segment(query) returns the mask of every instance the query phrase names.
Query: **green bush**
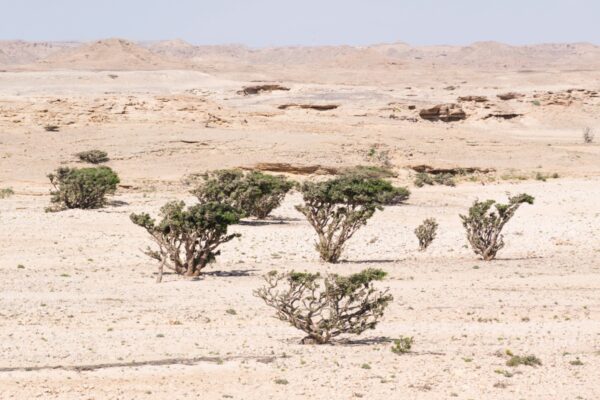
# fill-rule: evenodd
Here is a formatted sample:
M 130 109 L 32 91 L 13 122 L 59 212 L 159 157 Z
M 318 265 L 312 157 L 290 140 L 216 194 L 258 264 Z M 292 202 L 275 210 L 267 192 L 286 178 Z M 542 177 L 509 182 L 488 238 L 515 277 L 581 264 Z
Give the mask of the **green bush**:
M 421 172 L 416 175 L 414 182 L 415 186 L 420 187 L 427 185 L 435 185 L 435 184 L 453 187 L 457 185 L 453 175 L 449 173 L 435 174 L 430 174 L 425 172 Z
M 530 355 L 524 356 L 513 355 L 506 363 L 506 365 L 512 367 L 516 367 L 520 365 L 531 366 L 539 366 L 543 364 L 540 359 L 534 355 Z
M 76 155 L 81 161 L 93 164 L 98 164 L 103 163 L 109 161 L 108 155 L 105 151 L 99 150 L 91 150 L 87 151 L 76 153 Z
M 13 189 L 11 188 L 0 188 L 0 199 L 5 199 L 11 197 L 15 193 Z
M 414 232 L 418 239 L 419 243 L 419 250 L 422 251 L 426 250 L 435 238 L 437 234 L 438 225 L 436 220 L 432 218 L 424 220 L 422 224 L 416 228 Z
M 350 167 L 342 170 L 340 175 L 347 175 L 360 176 L 366 178 L 392 178 L 398 176 L 395 172 L 388 167 L 357 165 L 359 166 Z
M 420 188 L 426 185 L 434 185 L 434 181 L 432 176 L 431 175 L 424 172 L 421 172 L 416 175 L 414 182 L 414 185 Z
M 367 178 L 355 175 L 348 175 L 322 182 L 306 182 L 299 187 L 303 196 L 304 204 L 296 206 L 297 210 L 303 214 L 317 233 L 318 237 L 316 248 L 323 261 L 334 263 L 338 262 L 346 243 L 360 227 L 364 226 L 377 210 L 382 210 L 384 205 L 402 202 L 408 198 L 409 192 L 404 188 L 395 188 L 390 182 L 381 179 Z
M 359 335 L 369 329 L 374 329 L 383 315 L 385 309 L 393 299 L 387 290 L 381 291 L 375 288 L 373 282 L 382 280 L 387 273 L 378 269 L 368 269 L 359 273 L 347 276 L 332 274 L 322 278 L 319 274 L 294 272 L 283 274 L 273 271 L 265 276 L 266 285 L 254 292 L 260 298 L 269 306 L 276 310 L 276 317 L 307 333 L 302 343 L 323 344 L 342 334 L 352 334 Z
M 199 187 L 191 192 L 198 197 L 201 203 L 210 201 L 228 204 L 242 212 L 244 216 L 250 216 L 262 219 L 266 218 L 273 210 L 279 206 L 289 191 L 293 188 L 293 183 L 284 177 L 270 175 L 257 171 L 246 173 L 240 170 L 233 169 L 215 171 L 206 175 L 205 180 Z
M 398 339 L 394 340 L 394 345 L 392 346 L 391 351 L 396 354 L 404 354 L 409 353 L 412 348 L 412 346 L 414 342 L 414 338 L 412 337 L 406 337 L 402 336 Z
M 116 191 L 117 186 L 120 181 L 116 173 L 108 167 L 82 168 L 80 169 L 64 167 L 60 167 L 55 172 L 48 175 L 48 177 L 55 190 L 51 192 L 52 197 L 50 201 L 56 205 L 48 210 L 54 210 L 67 208 L 70 209 L 74 208 L 87 209 L 99 208 L 105 205 L 107 195 L 112 194 Z
M 475 201 L 470 209 L 468 216 L 460 215 L 464 226 L 467 232 L 467 238 L 474 252 L 482 257 L 482 259 L 488 261 L 494 259 L 498 251 L 504 247 L 503 236 L 501 232 L 506 223 L 512 218 L 522 203 L 533 204 L 534 198 L 526 193 L 509 198 L 509 204 L 501 204 L 497 203 L 493 200 L 482 201 Z M 495 210 L 491 209 L 494 205 Z
M 162 220 L 158 223 L 146 213 L 136 214 L 131 214 L 130 218 L 134 224 L 142 227 L 150 234 L 153 240 L 158 246 L 158 250 L 147 249 L 146 254 L 160 262 L 157 282 L 161 282 L 164 266 L 179 274 L 189 276 L 199 276 L 202 270 L 221 253 L 217 249 L 220 245 L 240 236 L 238 233 L 228 234 L 228 226 L 239 222 L 240 218 L 239 211 L 226 204 L 211 202 L 191 206 L 186 209 L 184 202 L 169 202 L 162 207 L 160 213 Z

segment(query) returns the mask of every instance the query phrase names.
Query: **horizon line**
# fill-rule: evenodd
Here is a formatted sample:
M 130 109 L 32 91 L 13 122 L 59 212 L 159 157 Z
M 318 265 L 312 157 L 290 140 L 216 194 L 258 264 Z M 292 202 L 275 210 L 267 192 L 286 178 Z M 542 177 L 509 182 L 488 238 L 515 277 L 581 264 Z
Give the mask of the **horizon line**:
M 38 39 L 34 40 L 22 39 L 8 39 L 0 38 L 0 43 L 5 42 L 44 43 L 65 43 L 88 44 L 111 40 L 121 40 L 137 44 L 169 42 L 170 41 L 180 41 L 195 47 L 204 47 L 202 46 L 214 47 L 221 46 L 226 47 L 230 46 L 243 47 L 250 49 L 289 48 L 341 47 L 366 48 L 379 46 L 392 45 L 404 45 L 415 48 L 434 47 L 470 47 L 479 44 L 497 44 L 512 47 L 528 47 L 548 45 L 591 45 L 596 47 L 600 47 L 600 43 L 595 43 L 590 41 L 540 42 L 534 42 L 523 44 L 515 44 L 494 40 L 479 40 L 465 44 L 446 44 L 442 43 L 434 44 L 414 44 L 402 41 L 384 42 L 376 42 L 368 44 L 348 44 L 344 43 L 332 44 L 286 44 L 255 46 L 247 44 L 231 42 L 217 43 L 196 43 L 180 38 L 156 39 L 132 39 L 124 37 L 114 36 L 85 40 L 65 39 L 57 40 L 42 40 Z

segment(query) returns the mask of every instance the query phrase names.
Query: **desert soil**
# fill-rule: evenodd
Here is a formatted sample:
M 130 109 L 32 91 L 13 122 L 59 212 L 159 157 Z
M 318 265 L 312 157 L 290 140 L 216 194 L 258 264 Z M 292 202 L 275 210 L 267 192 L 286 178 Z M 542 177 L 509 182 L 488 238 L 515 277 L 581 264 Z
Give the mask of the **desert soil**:
M 600 399 L 600 143 L 583 144 L 582 129 L 600 127 L 600 75 L 597 70 L 535 64 L 532 68 L 453 65 L 442 67 L 407 64 L 371 68 L 362 64 L 282 67 L 264 64 L 193 64 L 194 60 L 159 64 L 157 50 L 118 48 L 109 40 L 102 49 L 85 48 L 86 58 L 69 46 L 44 61 L 17 67 L 10 65 L 0 75 L 0 188 L 13 187 L 15 195 L 0 200 L 0 399 L 308 399 Z M 267 221 L 248 220 L 232 229 L 243 236 L 223 246 L 222 254 L 201 279 L 192 281 L 169 273 L 161 284 L 155 284 L 156 264 L 141 252 L 152 242 L 128 217 L 133 211 L 155 214 L 165 202 L 177 199 L 195 202 L 189 193 L 196 174 L 217 168 L 250 167 L 267 162 L 338 169 L 359 164 L 380 165 L 382 158 L 387 158 L 398 176 L 393 181 L 412 189 L 409 203 L 380 211 L 351 239 L 341 264 L 322 264 L 314 248 L 314 232 L 293 206 L 301 202 L 300 194 L 292 193 Z M 303 334 L 273 317 L 273 311 L 253 295 L 268 270 L 355 273 L 367 267 L 383 268 L 390 276 L 378 286 L 388 287 L 395 300 L 376 329 L 326 346 L 300 345 Z M 102 209 L 45 213 L 51 187 L 45 175 L 61 165 L 82 166 L 73 153 L 94 148 L 106 150 L 122 182 L 110 205 Z M 475 199 L 506 199 L 506 193 L 535 195 L 535 204 L 523 206 L 505 229 L 506 245 L 494 262 L 481 261 L 468 249 L 459 217 Z M 460 179 L 456 187 L 437 186 L 413 187 L 413 166 L 425 164 L 437 168 L 475 167 L 492 171 Z M 447 103 L 460 103 L 468 118 L 457 122 L 430 122 L 419 118 L 419 110 Z M 427 252 L 419 253 L 413 229 L 428 216 L 440 223 L 440 235 Z M 237 92 L 244 86 L 276 82 L 291 89 L 247 96 Z M 506 367 L 507 353 L 538 356 L 542 366 Z M 413 351 L 402 356 L 391 352 L 392 340 L 401 336 L 414 336 Z M 89 54 L 112 61 L 128 68 L 94 69 Z M 285 104 L 338 105 L 331 111 L 278 107 Z M 458 102 L 458 96 L 487 96 L 487 102 Z M 287 175 L 298 180 L 327 178 L 322 170 L 313 175 Z M 524 97 L 503 101 L 497 94 L 518 91 Z M 136 53 L 134 65 L 122 60 L 123 54 Z M 58 125 L 58 132 L 45 131 L 45 125 Z M 494 115 L 519 114 L 510 120 Z

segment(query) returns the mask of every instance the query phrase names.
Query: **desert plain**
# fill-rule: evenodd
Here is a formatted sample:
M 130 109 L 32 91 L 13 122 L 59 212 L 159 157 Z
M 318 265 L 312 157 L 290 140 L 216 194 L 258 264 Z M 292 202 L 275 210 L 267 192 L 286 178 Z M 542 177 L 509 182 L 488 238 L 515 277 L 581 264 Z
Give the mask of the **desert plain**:
M 250 49 L 240 46 L 194 46 L 181 41 L 138 43 L 113 38 L 92 43 L 54 43 L 0 42 L 0 188 L 12 188 L 14 194 L 0 200 L 0 399 L 512 399 L 599 399 L 600 395 L 600 132 L 587 144 L 581 132 L 600 128 L 600 47 L 586 44 L 525 46 L 479 43 L 464 47 L 412 47 L 401 43 L 366 47 L 309 47 Z M 379 211 L 351 240 L 340 264 L 322 264 L 314 247 L 315 233 L 294 206 L 303 200 L 296 191 L 265 221 L 249 219 L 231 229 L 243 236 L 224 245 L 221 254 L 198 280 L 167 274 L 161 284 L 155 283 L 156 263 L 141 251 L 152 244 L 147 234 L 128 219 L 132 212 L 156 213 L 167 200 L 197 201 L 190 193 L 198 173 L 224 168 L 260 169 L 297 180 L 326 179 L 345 167 L 383 164 L 394 170 L 394 183 L 412 190 L 408 203 Z M 377 286 L 388 287 L 395 299 L 376 329 L 326 345 L 300 345 L 303 333 L 274 318 L 274 311 L 253 295 L 268 270 L 349 274 L 370 267 L 384 269 L 389 276 Z M 82 167 L 74 154 L 88 149 L 105 149 L 122 182 L 107 208 L 48 213 L 51 186 L 46 175 L 60 166 Z M 469 248 L 460 219 L 475 199 L 505 200 L 508 192 L 533 194 L 536 203 L 522 207 L 504 230 L 506 246 L 494 261 L 484 263 Z M 473 169 L 473 173 L 458 177 L 456 186 L 414 186 L 415 171 L 424 166 L 433 169 Z M 439 235 L 427 251 L 419 252 L 413 230 L 425 217 L 439 220 Z M 423 119 L 420 110 L 451 103 L 463 112 L 457 121 Z M 541 366 L 507 367 L 507 352 L 539 357 Z M 400 355 L 391 352 L 392 341 L 401 336 L 414 337 L 412 352 Z M 279 85 L 286 90 L 243 91 L 261 85 Z

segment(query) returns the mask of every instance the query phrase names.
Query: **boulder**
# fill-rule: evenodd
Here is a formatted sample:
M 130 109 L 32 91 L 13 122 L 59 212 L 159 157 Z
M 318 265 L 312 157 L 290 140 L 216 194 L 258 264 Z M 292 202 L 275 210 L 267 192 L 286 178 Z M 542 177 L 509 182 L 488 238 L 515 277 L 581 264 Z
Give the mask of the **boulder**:
M 461 102 L 487 102 L 488 100 L 488 98 L 484 96 L 475 96 L 469 95 L 471 96 L 463 96 L 458 98 L 458 101 Z
M 507 100 L 511 100 L 524 97 L 524 95 L 519 93 L 513 92 L 507 92 L 509 93 L 498 94 L 497 97 L 502 100 L 506 101 Z
M 461 107 L 456 104 L 445 104 L 439 105 L 429 109 L 425 109 L 421 110 L 419 114 L 421 118 L 430 121 L 436 121 L 451 122 L 458 121 L 466 119 L 467 115 Z
M 265 84 L 267 85 L 248 86 L 241 89 L 243 90 L 238 91 L 238 94 L 248 95 L 252 95 L 259 94 L 263 92 L 282 91 L 289 91 L 290 89 L 286 87 L 280 85 L 274 84 Z

